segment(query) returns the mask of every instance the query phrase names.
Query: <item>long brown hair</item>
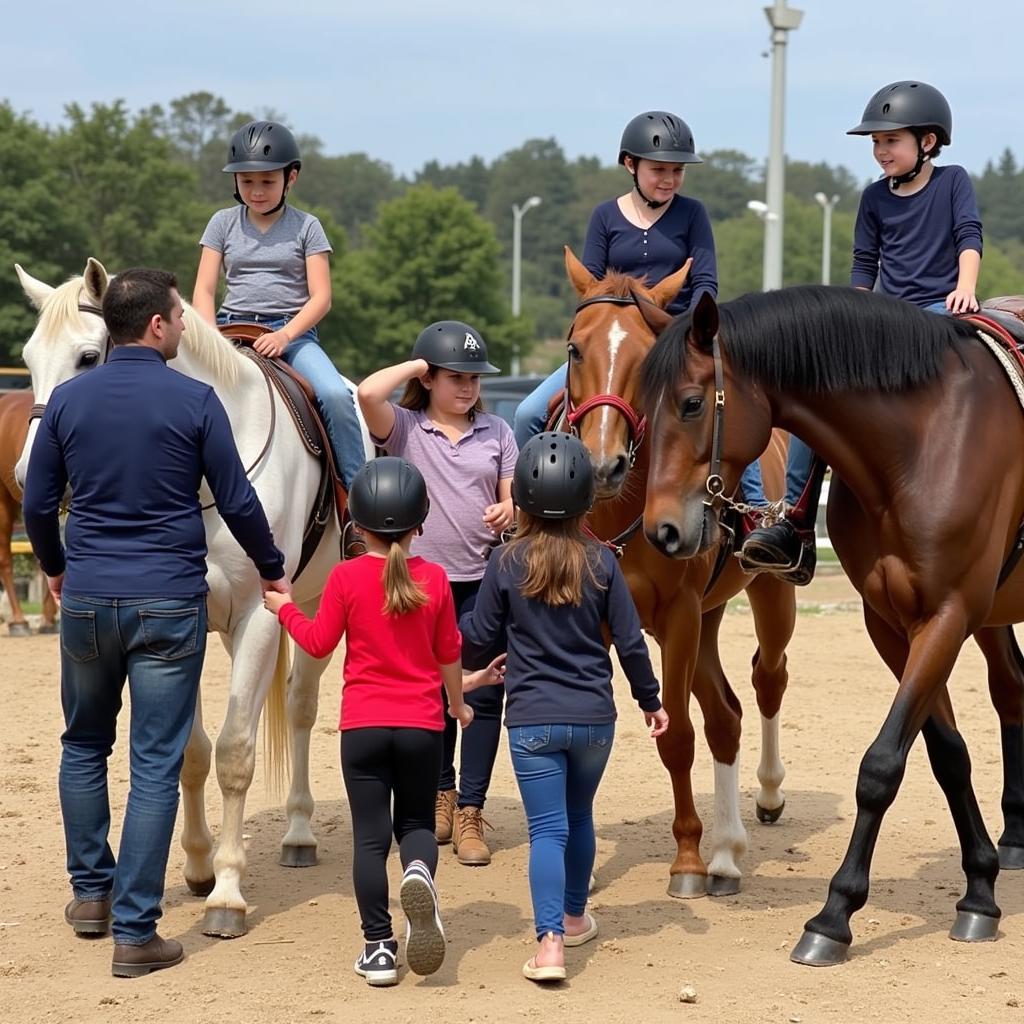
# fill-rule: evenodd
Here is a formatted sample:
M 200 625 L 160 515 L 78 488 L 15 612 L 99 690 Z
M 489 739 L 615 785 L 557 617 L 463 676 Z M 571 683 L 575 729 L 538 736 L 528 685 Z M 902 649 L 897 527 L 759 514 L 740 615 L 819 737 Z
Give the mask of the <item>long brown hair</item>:
M 415 411 L 419 411 L 427 409 L 429 405 L 431 392 L 422 383 L 419 377 L 414 377 L 407 382 L 404 390 L 398 402 L 398 406 Z M 474 421 L 476 413 L 484 410 L 482 399 L 478 396 L 477 401 L 467 414 L 470 422 Z M 437 374 L 439 367 L 429 365 L 428 374 L 432 380 Z
M 564 520 L 542 519 L 519 509 L 517 515 L 517 527 L 515 537 L 505 545 L 500 556 L 503 560 L 520 556 L 524 564 L 525 574 L 519 590 L 525 598 L 536 598 L 552 606 L 581 605 L 587 583 L 605 589 L 598 575 L 600 547 L 582 531 L 584 515 Z
M 384 568 L 383 580 L 385 599 L 382 611 L 387 615 L 403 615 L 427 604 L 429 600 L 428 596 L 419 584 L 413 579 L 408 567 L 408 560 L 400 542 L 402 538 L 384 537 L 377 536 L 385 542 L 390 542 Z

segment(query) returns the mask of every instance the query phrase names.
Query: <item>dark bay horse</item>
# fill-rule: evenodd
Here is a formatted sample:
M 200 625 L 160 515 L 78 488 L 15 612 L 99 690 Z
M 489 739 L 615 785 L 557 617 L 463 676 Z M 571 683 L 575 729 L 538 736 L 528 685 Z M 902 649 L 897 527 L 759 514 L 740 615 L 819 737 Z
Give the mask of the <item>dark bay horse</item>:
M 612 272 L 598 282 L 567 248 L 566 269 L 580 299 L 569 337 L 568 397 L 565 418 L 590 451 L 595 470 L 597 501 L 587 523 L 594 536 L 621 550 L 621 565 L 645 629 L 656 637 L 663 655 L 663 701 L 670 716 L 670 730 L 658 740 L 659 755 L 671 775 L 675 809 L 673 829 L 678 851 L 670 870 L 669 895 L 685 898 L 736 893 L 740 886 L 740 861 L 748 842 L 740 815 L 738 762 L 741 707 L 725 676 L 718 652 L 718 633 L 728 599 L 747 589 L 759 645 L 753 660 L 752 677 L 761 716 L 762 736 L 757 815 L 762 822 L 774 822 L 782 814 L 784 769 L 779 754 L 779 710 L 787 681 L 785 650 L 795 625 L 794 587 L 769 576 L 752 577 L 742 572 L 736 560 L 714 549 L 685 564 L 666 558 L 640 536 L 650 447 L 643 443 L 644 418 L 639 409 L 639 367 L 659 331 L 671 318 L 663 309 L 682 287 L 689 265 L 648 290 L 641 280 Z M 715 806 L 710 863 L 706 866 L 699 852 L 702 824 L 695 807 L 691 779 L 695 741 L 689 710 L 691 689 L 704 715 L 704 732 L 714 760 Z M 779 498 L 784 490 L 785 441 L 764 437 L 762 465 L 768 494 Z
M 651 413 L 652 446 L 644 524 L 647 537 L 666 555 L 701 558 L 720 535 L 716 507 L 777 425 L 801 437 L 833 467 L 827 515 L 830 538 L 847 574 L 862 596 L 866 626 L 876 649 L 898 680 L 897 693 L 879 734 L 862 759 L 856 788 L 857 814 L 850 844 L 820 913 L 808 921 L 791 959 L 814 966 L 841 963 L 852 940 L 849 920 L 867 900 L 871 858 L 885 812 L 898 792 L 911 744 L 923 732 L 932 770 L 948 802 L 960 842 L 967 886 L 950 937 L 968 942 L 995 938 L 1000 912 L 993 892 L 998 869 L 1024 867 L 1024 665 L 1010 624 L 1024 620 L 1024 569 L 1014 569 L 1024 516 L 1024 414 L 1003 369 L 970 323 L 928 313 L 899 300 L 845 288 L 800 287 L 741 298 L 720 307 L 707 298 L 663 333 L 642 367 L 642 388 Z M 987 660 L 990 694 L 1002 727 L 1004 830 L 996 850 L 989 838 L 972 788 L 970 760 L 945 685 L 964 641 L 973 635 Z
M 11 546 L 14 527 L 19 518 L 22 494 L 14 476 L 14 467 L 21 455 L 29 428 L 29 413 L 33 403 L 33 395 L 30 389 L 0 393 L 0 583 L 7 594 L 13 615 L 7 629 L 11 636 L 28 636 L 31 632 L 18 599 L 15 587 Z M 42 609 L 43 621 L 39 632 L 56 633 L 56 604 L 48 588 L 44 586 Z

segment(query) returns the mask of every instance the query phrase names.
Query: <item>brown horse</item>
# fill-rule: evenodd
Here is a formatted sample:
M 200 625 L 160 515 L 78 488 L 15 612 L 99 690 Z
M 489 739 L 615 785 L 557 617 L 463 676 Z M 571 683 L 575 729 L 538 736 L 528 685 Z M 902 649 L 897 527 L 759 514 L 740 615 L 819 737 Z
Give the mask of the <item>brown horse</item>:
M 643 444 L 644 418 L 638 410 L 639 368 L 657 333 L 671 318 L 663 309 L 680 290 L 690 264 L 649 290 L 641 280 L 612 272 L 598 282 L 567 247 L 566 269 L 580 299 L 568 341 L 569 363 L 565 418 L 590 451 L 595 471 L 597 501 L 587 523 L 593 534 L 621 551 L 621 565 L 645 629 L 654 635 L 663 651 L 663 700 L 672 724 L 658 742 L 658 751 L 672 779 L 675 809 L 673 829 L 678 851 L 670 870 L 669 895 L 684 897 L 733 894 L 740 889 L 740 860 L 748 841 L 740 816 L 738 764 L 741 707 L 724 674 L 718 652 L 718 633 L 727 600 L 747 588 L 759 644 L 751 673 L 763 724 L 757 815 L 762 822 L 776 821 L 782 812 L 784 770 L 779 754 L 779 709 L 787 681 L 785 649 L 795 625 L 794 587 L 771 577 L 752 577 L 741 572 L 737 561 L 716 548 L 684 565 L 666 558 L 640 537 L 650 448 Z M 705 735 L 715 763 L 715 812 L 710 863 L 706 866 L 698 850 L 703 828 L 694 804 L 691 778 L 695 741 L 688 709 L 691 689 L 703 710 Z M 782 495 L 785 458 L 784 438 L 765 438 L 762 466 L 768 495 Z
M 15 589 L 11 545 L 14 526 L 19 519 L 22 494 L 14 478 L 14 467 L 21 455 L 28 429 L 30 410 L 34 400 L 30 389 L 0 393 L 0 584 L 8 596 L 13 616 L 8 627 L 11 636 L 25 636 L 30 634 L 30 628 L 25 618 Z M 48 589 L 43 587 L 43 620 L 39 632 L 52 633 L 56 631 L 56 604 Z
M 667 555 L 701 559 L 720 534 L 715 509 L 777 425 L 799 435 L 833 467 L 828 508 L 829 535 L 847 574 L 862 596 L 868 635 L 900 684 L 885 722 L 861 763 L 856 791 L 857 814 L 850 845 L 821 912 L 809 921 L 791 959 L 815 966 L 843 961 L 851 941 L 850 918 L 867 900 L 871 858 L 885 812 L 897 795 L 910 747 L 922 730 L 932 769 L 950 808 L 961 845 L 966 887 L 950 937 L 967 941 L 995 938 L 1000 913 L 993 894 L 998 868 L 1024 868 L 1024 663 L 1010 624 L 1024 620 L 1024 571 L 1015 568 L 1024 538 L 1024 417 L 1014 390 L 974 325 L 919 310 L 905 302 L 851 289 L 804 287 L 745 297 L 720 307 L 708 298 L 666 330 L 644 363 L 642 389 L 652 413 L 652 447 L 644 525 L 648 538 Z M 964 641 L 973 635 L 988 662 L 990 694 L 1000 719 L 1004 764 L 1002 804 L 1005 826 L 997 851 L 989 838 L 973 791 L 968 751 L 956 726 L 946 683 Z

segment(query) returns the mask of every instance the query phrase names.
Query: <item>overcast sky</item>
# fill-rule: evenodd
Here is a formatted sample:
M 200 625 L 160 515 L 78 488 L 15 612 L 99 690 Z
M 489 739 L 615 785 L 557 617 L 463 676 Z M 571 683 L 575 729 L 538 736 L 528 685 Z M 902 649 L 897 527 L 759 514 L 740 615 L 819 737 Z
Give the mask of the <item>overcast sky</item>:
M 432 158 L 448 164 L 478 154 L 489 160 L 533 137 L 555 137 L 570 157 L 595 154 L 613 163 L 621 130 L 627 119 L 643 109 L 664 108 L 688 120 L 699 149 L 735 148 L 762 161 L 767 153 L 770 88 L 769 29 L 762 3 L 740 0 L 611 3 L 606 0 L 522 0 L 510 4 L 463 0 L 358 0 L 172 0 L 163 15 L 147 4 L 92 0 L 78 3 L 42 1 L 5 5 L 0 43 L 0 96 L 44 123 L 59 123 L 65 103 L 124 100 L 134 109 L 205 89 L 221 96 L 235 109 L 275 108 L 286 114 L 295 129 L 322 137 L 328 154 L 363 151 L 408 174 Z M 942 156 L 977 173 L 1008 144 L 1024 160 L 1024 4 L 1019 0 L 900 2 L 896 0 L 806 0 L 789 5 L 804 10 L 803 24 L 788 38 L 786 149 L 791 158 L 845 165 L 862 181 L 877 174 L 867 141 L 843 133 L 857 123 L 870 94 L 889 81 L 915 77 L 941 88 L 954 113 L 953 145 Z

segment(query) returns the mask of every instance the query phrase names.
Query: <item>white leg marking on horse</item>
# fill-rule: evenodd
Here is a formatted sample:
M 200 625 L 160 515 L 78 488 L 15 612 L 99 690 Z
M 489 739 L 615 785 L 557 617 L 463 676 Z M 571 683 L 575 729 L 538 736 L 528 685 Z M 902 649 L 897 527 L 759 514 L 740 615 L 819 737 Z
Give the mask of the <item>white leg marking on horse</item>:
M 209 774 L 211 762 L 212 744 L 204 729 L 202 709 L 202 695 L 200 690 L 197 700 L 195 717 L 192 732 L 186 749 L 180 778 L 182 794 L 183 816 L 181 844 L 186 854 L 184 876 L 188 882 L 207 883 L 213 878 L 214 872 L 212 856 L 213 838 L 206 820 L 205 809 L 205 784 Z
M 723 877 L 738 878 L 742 876 L 739 861 L 747 850 L 747 835 L 740 816 L 739 781 L 739 753 L 731 766 L 714 761 L 715 800 L 714 805 L 714 820 L 712 838 L 712 855 L 708 868 L 709 874 Z
M 757 772 L 760 787 L 757 797 L 757 804 L 766 810 L 775 810 L 783 806 L 786 799 L 781 787 L 785 777 L 785 768 L 780 756 L 780 713 L 769 719 L 761 715 L 761 730 L 762 738 L 760 763 Z

